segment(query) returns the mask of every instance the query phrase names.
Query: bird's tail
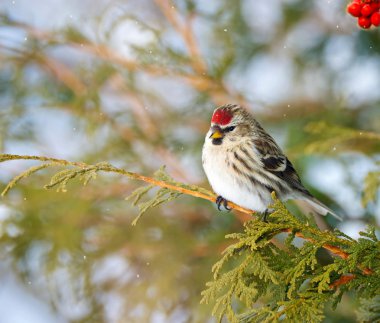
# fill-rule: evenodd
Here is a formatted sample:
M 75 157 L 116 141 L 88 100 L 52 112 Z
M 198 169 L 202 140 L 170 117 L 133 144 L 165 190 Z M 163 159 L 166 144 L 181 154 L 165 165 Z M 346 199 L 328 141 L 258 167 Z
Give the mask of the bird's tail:
M 313 210 L 319 214 L 323 215 L 327 215 L 329 213 L 332 215 L 337 219 L 341 221 L 343 220 L 341 216 L 337 215 L 337 214 L 325 205 L 314 197 L 312 196 L 304 196 L 303 199 L 304 200 L 310 205 Z

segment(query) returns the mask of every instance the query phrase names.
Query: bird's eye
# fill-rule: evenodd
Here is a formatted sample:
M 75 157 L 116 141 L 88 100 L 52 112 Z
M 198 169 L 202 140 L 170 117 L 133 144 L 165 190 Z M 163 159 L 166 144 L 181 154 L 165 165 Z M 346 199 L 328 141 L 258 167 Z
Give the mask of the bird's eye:
M 235 128 L 235 126 L 231 126 L 226 128 L 225 127 L 225 132 L 230 132 L 234 130 Z

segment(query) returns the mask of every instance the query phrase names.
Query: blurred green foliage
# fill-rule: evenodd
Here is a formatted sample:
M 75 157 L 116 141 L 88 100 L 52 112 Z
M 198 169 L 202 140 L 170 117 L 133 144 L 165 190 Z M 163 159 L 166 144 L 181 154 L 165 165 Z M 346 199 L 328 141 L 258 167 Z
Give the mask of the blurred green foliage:
M 106 160 L 125 169 L 149 175 L 163 165 L 176 181 L 207 186 L 200 164 L 201 148 L 212 109 L 219 104 L 237 102 L 254 111 L 258 118 L 280 141 L 302 175 L 321 158 L 331 158 L 349 173 L 348 165 L 360 158 L 365 158 L 374 167 L 360 186 L 350 181 L 351 188 L 363 194 L 366 221 L 375 224 L 378 207 L 378 165 L 380 117 L 380 95 L 356 94 L 362 83 L 368 84 L 361 73 L 354 90 L 347 80 L 371 63 L 372 72 L 379 75 L 380 37 L 379 31 L 359 31 L 345 14 L 345 1 L 327 2 L 294 0 L 257 4 L 253 1 L 190 1 L 169 3 L 158 0 L 154 2 L 113 1 L 104 6 L 99 2 L 98 15 L 62 28 L 45 29 L 18 19 L 7 10 L 2 13 L 0 19 L 0 69 L 0 151 L 8 153 L 52 155 L 93 164 Z M 226 246 L 225 234 L 242 231 L 245 218 L 238 214 L 226 213 L 219 215 L 209 203 L 186 196 L 154 209 L 134 227 L 130 225 L 138 211 L 123 199 L 139 186 L 135 183 L 107 175 L 84 187 L 76 182 L 68 183 L 68 193 L 41 190 L 52 174 L 46 169 L 19 183 L 3 201 L 7 215 L 0 225 L 1 259 L 23 278 L 24 282 L 59 313 L 74 322 L 98 322 L 105 321 L 138 322 L 152 321 L 158 312 L 168 321 L 203 322 L 210 318 L 212 306 L 199 304 L 205 283 L 210 280 L 210 269 Z M 269 57 L 272 63 L 286 58 L 291 67 L 287 79 L 293 91 L 275 100 L 258 99 L 258 90 L 250 85 L 250 72 L 255 63 Z M 351 319 L 358 304 L 348 293 L 334 312 L 324 308 L 329 321 Z M 34 162 L 15 163 L 0 169 L 0 180 L 3 185 L 26 168 L 35 166 Z M 261 74 L 257 85 L 277 79 L 277 65 Z M 85 309 L 74 318 L 62 309 L 79 302 Z M 314 184 L 305 178 L 306 185 L 327 203 L 335 198 L 324 196 Z M 255 7 L 271 6 L 272 17 L 256 11 Z M 121 305 L 111 315 L 108 307 L 116 298 Z M 364 302 L 359 319 L 368 316 L 369 303 Z M 128 36 L 137 33 L 142 42 L 130 42 Z M 347 56 L 338 57 L 340 45 Z M 335 56 L 340 61 L 334 65 Z

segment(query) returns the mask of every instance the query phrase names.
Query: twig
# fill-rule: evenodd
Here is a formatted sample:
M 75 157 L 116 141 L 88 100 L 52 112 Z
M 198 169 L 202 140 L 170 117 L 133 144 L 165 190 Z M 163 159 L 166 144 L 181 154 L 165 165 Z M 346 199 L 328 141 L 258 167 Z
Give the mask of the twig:
M 100 168 L 100 170 L 122 174 L 134 179 L 143 181 L 152 184 L 156 186 L 167 188 L 171 190 L 179 192 L 183 194 L 189 195 L 211 201 L 215 203 L 216 201 L 216 197 L 214 194 L 210 195 L 206 195 L 206 194 L 177 186 L 149 177 L 145 176 L 135 173 L 126 171 L 122 169 L 111 166 L 105 166 Z M 228 202 L 228 207 L 247 214 L 251 214 L 255 213 L 254 211 L 241 207 L 232 202 Z
M 330 244 L 324 244 L 322 247 L 327 250 L 331 252 L 333 254 L 343 259 L 346 259 L 351 255 L 340 248 L 336 246 L 334 246 Z M 347 278 L 343 278 L 347 275 L 342 275 L 336 282 L 338 283 L 334 286 L 335 282 L 329 286 L 332 288 L 342 285 L 355 278 L 357 276 L 353 275 L 352 279 L 347 280 Z M 316 241 L 311 238 L 305 237 L 301 232 L 297 232 L 296 231 L 295 236 L 303 239 L 313 243 Z M 369 268 L 364 268 L 359 266 L 359 268 L 365 275 L 369 275 L 373 274 L 373 270 Z M 290 229 L 286 229 L 282 231 L 285 232 L 290 233 L 293 231 Z
M 343 259 L 347 259 L 349 256 L 349 254 L 338 247 L 334 246 L 330 244 L 325 244 L 324 243 L 323 248 L 329 251 L 335 255 L 338 256 Z M 316 241 L 311 238 L 305 237 L 301 232 L 297 232 L 296 231 L 295 236 L 303 239 L 313 243 L 314 242 Z M 290 229 L 285 229 L 281 232 L 292 233 L 292 229 L 288 228 Z
M 189 56 L 192 62 L 193 67 L 197 74 L 203 75 L 202 74 L 206 73 L 207 68 L 205 63 L 203 59 L 191 28 L 190 19 L 184 23 L 180 23 L 180 16 L 178 12 L 174 6 L 170 5 L 169 0 L 154 0 L 166 18 L 179 33 L 182 37 L 185 43 L 190 55 Z
M 45 67 L 48 71 L 52 73 L 57 79 L 63 83 L 74 92 L 78 95 L 82 95 L 86 92 L 86 87 L 73 71 L 62 63 L 55 59 L 48 57 L 49 56 L 37 55 L 36 60 L 40 62 L 41 66 Z
M 211 201 L 215 203 L 216 201 L 216 196 L 210 192 L 210 195 L 188 189 L 170 184 L 163 181 L 157 180 L 153 178 L 142 175 L 109 165 L 101 165 L 98 169 L 102 171 L 111 172 L 121 174 L 126 176 L 130 178 L 146 182 L 152 184 L 156 186 L 167 188 L 171 190 L 179 192 L 183 194 L 189 195 Z M 46 162 L 52 162 L 66 166 L 74 166 L 82 168 L 87 168 L 93 166 L 82 162 L 72 162 L 65 160 L 47 157 L 39 156 L 18 155 L 8 154 L 0 154 L 0 162 L 4 161 L 13 160 L 36 160 Z M 231 202 L 228 202 L 227 206 L 232 209 L 248 214 L 252 214 L 256 212 L 239 206 Z
M 357 275 L 351 274 L 347 275 L 343 275 L 337 280 L 330 284 L 329 286 L 331 289 L 335 289 L 340 286 L 346 284 L 357 277 L 355 276 Z

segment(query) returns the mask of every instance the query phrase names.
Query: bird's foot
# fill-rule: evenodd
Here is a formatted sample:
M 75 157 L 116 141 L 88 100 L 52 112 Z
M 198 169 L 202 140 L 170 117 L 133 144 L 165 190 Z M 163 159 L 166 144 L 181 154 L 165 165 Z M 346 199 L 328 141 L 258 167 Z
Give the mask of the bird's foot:
M 269 209 L 267 209 L 259 215 L 259 219 L 262 221 L 267 223 L 268 221 L 268 217 L 271 213 Z
M 224 208 L 228 211 L 229 211 L 232 209 L 228 207 L 228 201 L 226 199 L 219 195 L 218 197 L 217 195 L 216 202 L 217 206 L 219 211 L 221 211 L 221 206 L 223 205 Z

